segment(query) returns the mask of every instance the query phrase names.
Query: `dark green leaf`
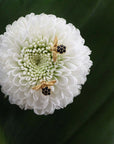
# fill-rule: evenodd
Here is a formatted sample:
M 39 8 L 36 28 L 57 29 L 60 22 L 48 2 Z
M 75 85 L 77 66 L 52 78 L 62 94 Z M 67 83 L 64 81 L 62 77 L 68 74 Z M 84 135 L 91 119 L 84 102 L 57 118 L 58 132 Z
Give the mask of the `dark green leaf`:
M 73 23 L 76 27 L 80 28 L 82 36 L 86 39 L 86 44 L 90 47 L 92 51 L 92 55 L 91 57 L 94 63 L 90 74 L 86 83 L 83 87 L 82 92 L 78 97 L 74 99 L 74 102 L 62 110 L 56 111 L 53 115 L 45 116 L 39 116 L 35 115 L 32 111 L 24 111 L 20 110 L 17 106 L 9 104 L 8 100 L 3 98 L 3 94 L 1 92 L 0 103 L 0 125 L 2 126 L 5 137 L 9 144 L 33 144 L 42 144 L 46 143 L 55 144 L 62 144 L 66 143 L 73 144 L 77 143 L 80 144 L 114 144 L 114 99 L 112 95 L 114 88 L 114 63 L 113 65 L 114 57 L 114 16 L 114 0 L 82 0 L 84 1 L 78 0 L 0 0 L 0 33 L 3 33 L 7 24 L 11 23 L 19 17 L 27 14 L 31 12 L 35 12 L 37 14 L 44 12 L 48 14 L 51 13 L 56 15 L 60 17 L 64 17 L 69 22 Z M 2 144 L 1 142 L 2 134 L 0 134 L 0 144 Z

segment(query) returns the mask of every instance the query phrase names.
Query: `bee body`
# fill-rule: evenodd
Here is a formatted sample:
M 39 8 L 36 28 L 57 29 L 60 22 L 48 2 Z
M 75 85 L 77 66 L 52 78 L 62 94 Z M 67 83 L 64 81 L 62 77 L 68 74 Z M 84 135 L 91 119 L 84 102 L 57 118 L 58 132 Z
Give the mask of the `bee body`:
M 65 53 L 66 51 L 66 46 L 62 45 L 58 45 L 57 48 L 57 52 L 61 54 Z
M 42 93 L 45 95 L 50 95 L 51 93 L 51 89 L 49 87 L 46 87 L 42 88 Z

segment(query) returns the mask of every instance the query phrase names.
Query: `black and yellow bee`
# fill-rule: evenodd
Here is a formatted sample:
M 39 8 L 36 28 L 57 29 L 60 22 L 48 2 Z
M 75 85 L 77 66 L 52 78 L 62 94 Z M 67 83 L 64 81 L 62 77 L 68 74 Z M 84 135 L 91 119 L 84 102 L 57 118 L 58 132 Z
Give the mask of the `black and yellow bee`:
M 50 86 L 53 86 L 56 82 L 56 80 L 51 80 L 53 81 L 45 82 L 47 81 L 42 81 L 41 84 L 38 85 L 33 87 L 33 88 L 31 89 L 36 90 L 42 89 L 42 93 L 45 95 L 50 95 L 51 94 L 51 90 Z
M 64 44 L 58 45 L 58 41 L 57 36 L 55 36 L 54 43 L 52 47 L 51 46 L 51 50 L 53 54 L 53 61 L 56 62 L 57 57 L 57 53 L 62 54 L 66 52 L 66 46 L 62 45 Z

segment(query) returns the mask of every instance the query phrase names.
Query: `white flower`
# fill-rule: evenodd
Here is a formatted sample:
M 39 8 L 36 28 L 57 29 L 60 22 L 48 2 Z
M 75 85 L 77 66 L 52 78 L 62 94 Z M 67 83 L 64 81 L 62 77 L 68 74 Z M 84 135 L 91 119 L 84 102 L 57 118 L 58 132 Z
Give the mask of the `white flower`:
M 84 40 L 81 36 L 79 30 L 75 28 L 72 24 L 66 24 L 65 19 L 61 18 L 57 18 L 56 16 L 43 14 L 38 15 L 32 14 L 20 18 L 16 21 L 14 21 L 12 25 L 7 25 L 6 32 L 2 35 L 0 35 L 0 84 L 2 87 L 2 92 L 7 96 L 9 96 L 9 100 L 11 104 L 17 104 L 20 108 L 27 109 L 33 109 L 36 114 L 40 115 L 45 114 L 49 114 L 53 113 L 55 109 L 65 108 L 69 103 L 72 103 L 75 96 L 79 95 L 81 89 L 81 85 L 85 84 L 86 77 L 89 73 L 89 68 L 91 67 L 92 63 L 89 56 L 91 52 L 89 48 L 84 45 Z M 56 80 L 56 82 L 51 88 L 51 94 L 46 96 L 42 93 L 42 89 L 36 90 L 32 89 L 34 86 L 39 85 L 42 80 L 49 81 Z M 55 37 L 59 38 L 58 39 L 58 45 L 63 44 L 66 48 L 66 52 L 63 54 L 57 54 L 57 59 L 55 63 L 53 60 L 53 52 L 50 50 L 53 45 Z

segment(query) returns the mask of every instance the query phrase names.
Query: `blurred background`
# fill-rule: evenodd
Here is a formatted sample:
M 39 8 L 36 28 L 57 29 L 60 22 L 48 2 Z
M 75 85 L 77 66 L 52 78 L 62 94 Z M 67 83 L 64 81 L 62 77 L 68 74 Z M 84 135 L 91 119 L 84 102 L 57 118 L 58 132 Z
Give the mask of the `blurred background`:
M 5 26 L 10 23 L 10 24 L 21 16 L 24 16 L 32 12 L 36 14 L 44 13 L 49 14 L 55 14 L 56 16 L 65 18 L 67 21 L 67 23 L 73 23 L 76 27 L 80 29 L 82 37 L 86 40 L 86 45 L 88 45 L 92 51 L 91 58 L 94 64 L 91 69 L 91 73 L 88 76 L 88 80 L 84 86 L 80 95 L 74 99 L 73 103 L 69 105 L 64 109 L 57 111 L 52 115 L 44 116 L 38 116 L 33 113 L 33 111 L 28 110 L 23 112 L 18 106 L 9 104 L 9 100 L 4 98 L 4 94 L 0 93 L 0 144 L 54 144 L 114 144 L 114 0 L 0 0 L 0 35 L 5 31 Z

